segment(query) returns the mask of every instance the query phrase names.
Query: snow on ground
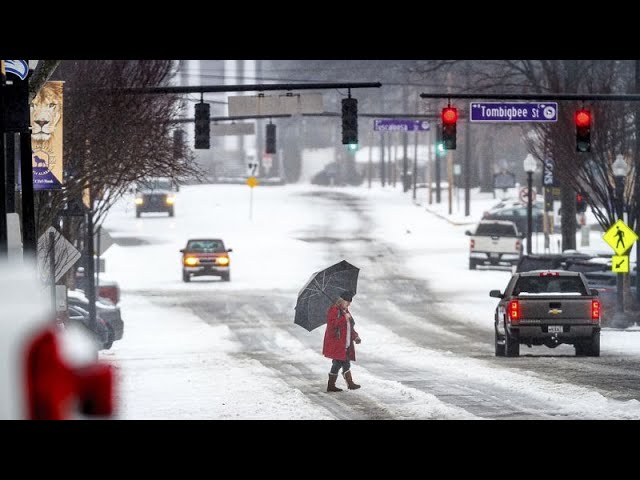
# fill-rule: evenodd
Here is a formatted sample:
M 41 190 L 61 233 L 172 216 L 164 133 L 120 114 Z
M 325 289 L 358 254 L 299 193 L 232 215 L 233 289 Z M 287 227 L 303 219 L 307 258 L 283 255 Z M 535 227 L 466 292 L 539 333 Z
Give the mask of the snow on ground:
M 134 236 L 145 240 L 145 244 L 123 247 L 115 245 L 105 254 L 109 276 L 118 280 L 123 290 L 122 308 L 126 324 L 124 338 L 101 356 L 114 362 L 119 368 L 123 401 L 121 418 L 334 418 L 325 410 L 309 403 L 299 391 L 288 386 L 255 361 L 240 361 L 231 356 L 239 344 L 227 328 L 206 325 L 182 308 L 160 309 L 138 295 L 135 291 L 159 289 L 220 292 L 250 289 L 299 289 L 313 272 L 327 266 L 333 259 L 328 259 L 321 244 L 301 240 L 317 223 L 313 214 L 320 201 L 317 197 L 295 195 L 319 188 L 306 185 L 254 188 L 252 197 L 246 185 L 201 185 L 183 187 L 177 197 L 175 218 L 153 213 L 136 220 L 131 198 L 124 198 L 109 215 L 105 226 L 112 236 L 124 242 Z M 498 201 L 489 194 L 473 193 L 470 218 L 457 211 L 448 216 L 447 203 L 427 205 L 425 190 L 420 190 L 417 204 L 412 201 L 410 192 L 376 186 L 338 189 L 367 199 L 376 227 L 371 234 L 407 254 L 405 269 L 417 278 L 424 279 L 443 302 L 439 306 L 455 313 L 459 318 L 491 330 L 496 300 L 487 296 L 490 289 L 503 289 L 510 276 L 510 270 L 468 270 L 468 237 L 463 233 L 481 218 L 482 212 Z M 403 346 L 400 360 L 410 366 L 433 370 L 435 374 L 465 375 L 515 391 L 525 388 L 549 401 L 562 398 L 563 411 L 559 413 L 578 418 L 640 418 L 637 402 L 615 402 L 580 387 L 553 384 L 521 374 L 494 370 L 482 361 L 460 358 L 419 348 L 382 327 L 370 325 L 372 341 L 361 348 L 363 382 L 367 380 L 367 395 L 406 399 L 396 414 L 401 418 L 471 418 L 468 413 L 446 405 L 433 396 L 394 382 L 379 380 L 366 371 L 367 347 L 380 352 L 384 345 Z M 181 281 L 179 251 L 190 237 L 213 236 L 222 238 L 231 249 L 232 281 L 228 283 L 194 280 L 188 285 Z M 602 350 L 640 356 L 640 330 L 628 329 L 624 331 L 606 330 L 602 337 Z M 291 337 L 278 339 L 284 348 L 318 366 L 319 379 L 325 374 L 326 364 L 318 349 L 313 352 Z M 607 251 L 608 247 L 596 231 L 591 233 L 589 249 Z M 336 223 L 346 220 L 337 210 Z

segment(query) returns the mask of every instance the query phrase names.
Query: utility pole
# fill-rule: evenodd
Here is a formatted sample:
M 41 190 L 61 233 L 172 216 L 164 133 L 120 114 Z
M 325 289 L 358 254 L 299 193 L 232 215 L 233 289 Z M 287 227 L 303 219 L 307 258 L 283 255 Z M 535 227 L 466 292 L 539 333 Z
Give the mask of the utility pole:
M 402 172 L 403 192 L 407 192 L 409 188 L 408 173 L 408 160 L 407 156 L 408 146 L 408 132 L 405 130 L 402 134 L 403 149 Z M 408 94 L 407 87 L 405 84 L 403 87 L 403 110 L 406 111 L 408 110 Z
M 0 75 L 0 259 L 6 259 L 8 255 L 7 213 L 6 194 L 5 161 L 5 137 L 6 119 L 5 96 L 4 60 L 0 60 L 2 67 Z

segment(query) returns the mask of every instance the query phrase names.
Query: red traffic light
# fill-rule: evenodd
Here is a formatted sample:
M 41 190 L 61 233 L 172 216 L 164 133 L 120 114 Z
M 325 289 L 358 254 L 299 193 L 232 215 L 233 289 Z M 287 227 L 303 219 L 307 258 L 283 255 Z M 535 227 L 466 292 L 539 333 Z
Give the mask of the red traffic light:
M 585 109 L 581 109 L 576 112 L 575 117 L 575 123 L 577 127 L 586 127 L 590 126 L 591 122 L 591 115 L 590 111 Z
M 457 108 L 453 107 L 446 107 L 442 109 L 442 113 L 441 115 L 443 124 L 447 125 L 454 124 L 457 122 L 458 115 L 457 110 Z

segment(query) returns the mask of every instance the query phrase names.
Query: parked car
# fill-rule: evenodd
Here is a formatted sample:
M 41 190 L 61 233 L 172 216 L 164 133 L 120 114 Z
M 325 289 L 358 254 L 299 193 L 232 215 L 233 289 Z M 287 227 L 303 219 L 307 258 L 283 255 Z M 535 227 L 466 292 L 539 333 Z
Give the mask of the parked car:
M 96 300 L 96 315 L 104 320 L 110 333 L 111 342 L 119 340 L 123 338 L 124 324 L 121 314 L 120 307 L 107 301 Z M 81 308 L 88 312 L 89 308 L 89 302 L 83 291 L 75 290 L 68 290 L 68 306 L 76 306 Z
M 76 305 L 68 305 L 68 314 L 67 318 L 64 322 L 65 326 L 74 324 L 84 329 L 88 332 L 96 344 L 99 350 L 106 350 L 110 349 L 113 343 L 113 336 L 104 319 L 97 315 L 96 320 L 95 327 L 91 328 L 89 312 L 81 307 Z
M 526 236 L 528 231 L 527 224 L 527 206 L 525 205 L 515 207 L 509 207 L 501 209 L 489 211 L 484 214 L 483 220 L 494 220 L 511 221 L 517 224 L 518 230 Z M 543 232 L 544 226 L 544 210 L 538 205 L 534 205 L 532 209 L 532 232 Z
M 230 281 L 230 259 L 228 254 L 233 251 L 231 248 L 227 249 L 224 244 L 223 240 L 212 238 L 197 238 L 188 240 L 186 247 L 180 250 L 182 254 L 182 277 L 184 282 L 189 282 L 192 276 L 219 276 L 222 281 Z
M 97 297 L 103 299 L 107 299 L 114 304 L 118 304 L 120 299 L 120 288 L 118 282 L 109 278 L 104 274 L 100 274 L 99 277 L 96 273 L 97 284 L 98 282 Z M 77 269 L 76 278 L 76 288 L 85 291 L 87 287 L 85 282 L 84 269 L 85 268 L 81 267 Z
M 617 274 L 611 270 L 611 263 L 605 259 L 599 258 L 580 261 L 573 261 L 568 264 L 567 270 L 582 272 L 591 288 L 598 290 L 600 299 L 602 304 L 602 321 L 603 325 L 607 326 L 611 324 L 613 316 L 617 308 Z M 636 280 L 637 270 L 633 268 L 630 274 L 630 294 L 625 303 L 630 305 L 631 309 L 637 311 L 640 307 L 636 299 Z
M 134 200 L 136 207 L 136 217 L 140 218 L 142 212 L 166 212 L 170 217 L 174 217 L 175 191 L 175 183 L 171 178 L 165 177 L 152 177 L 139 181 L 136 187 L 136 195 Z

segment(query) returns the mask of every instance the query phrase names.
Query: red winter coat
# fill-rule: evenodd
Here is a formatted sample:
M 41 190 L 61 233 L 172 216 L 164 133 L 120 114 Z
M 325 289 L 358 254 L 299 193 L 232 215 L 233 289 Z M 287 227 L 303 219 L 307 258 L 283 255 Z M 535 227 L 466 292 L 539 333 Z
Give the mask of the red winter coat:
M 343 361 L 347 359 L 346 339 L 347 331 L 347 320 L 345 316 L 345 311 L 342 311 L 338 306 L 334 305 L 329 308 L 327 315 L 327 324 L 324 338 L 323 349 L 323 355 L 331 359 Z M 351 339 L 348 351 L 349 352 L 348 359 L 352 361 L 356 361 L 355 354 L 354 340 L 359 336 L 353 327 L 354 323 L 351 318 Z

